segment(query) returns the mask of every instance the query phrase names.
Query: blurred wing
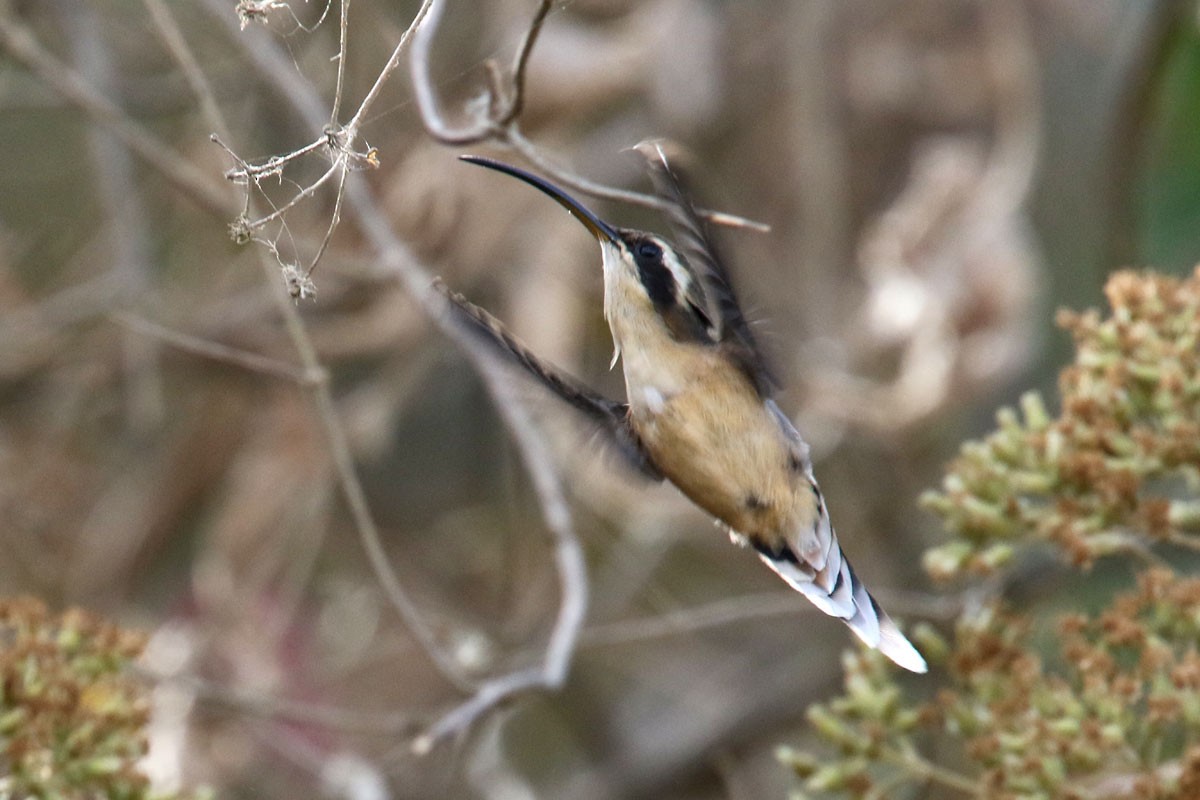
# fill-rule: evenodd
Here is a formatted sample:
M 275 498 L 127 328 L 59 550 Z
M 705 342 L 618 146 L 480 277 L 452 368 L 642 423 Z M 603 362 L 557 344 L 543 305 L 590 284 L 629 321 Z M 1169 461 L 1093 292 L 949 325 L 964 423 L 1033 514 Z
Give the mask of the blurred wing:
M 708 234 L 706 224 L 699 218 L 676 172 L 670 167 L 661 143 L 651 140 L 634 147 L 646 160 L 651 180 L 657 193 L 669 206 L 667 216 L 677 248 L 687 261 L 697 279 L 687 289 L 687 301 L 703 312 L 713 325 L 715 340 L 724 345 L 763 397 L 768 397 L 778 385 L 744 317 L 727 271 L 723 265 Z
M 447 300 L 447 307 L 451 317 L 467 331 L 489 345 L 507 361 L 520 367 L 540 384 L 585 416 L 636 471 L 655 480 L 661 480 L 662 476 L 649 458 L 628 421 L 628 404 L 609 399 L 595 392 L 578 380 L 564 373 L 539 358 L 505 328 L 501 322 L 484 309 L 466 300 L 463 296 L 452 291 L 438 278 L 432 286 Z

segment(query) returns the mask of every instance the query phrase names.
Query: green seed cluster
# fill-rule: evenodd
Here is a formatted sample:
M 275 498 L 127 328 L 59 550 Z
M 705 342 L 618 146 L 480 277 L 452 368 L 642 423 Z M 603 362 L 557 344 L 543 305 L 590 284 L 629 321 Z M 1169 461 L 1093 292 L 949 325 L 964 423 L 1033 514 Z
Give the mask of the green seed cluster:
M 1185 280 L 1126 271 L 1114 274 L 1105 290 L 1113 313 L 1104 319 L 1093 310 L 1082 314 L 1060 311 L 1058 323 L 1073 334 L 1077 350 L 1075 362 L 1061 373 L 1062 414 L 1051 419 L 1039 394 L 1024 395 L 1019 410 L 1003 409 L 998 414 L 999 429 L 981 441 L 966 443 L 939 490 L 927 493 L 922 502 L 940 516 L 954 540 L 928 552 L 924 564 L 935 578 L 950 578 L 965 573 L 991 573 L 1009 562 L 1019 547 L 1039 540 L 1054 543 L 1074 565 L 1087 566 L 1104 555 L 1142 550 L 1158 539 L 1200 549 L 1200 368 L 1200 272 Z
M 1061 373 L 1062 412 L 1054 418 L 1036 393 L 1021 398 L 1020 411 L 1001 410 L 998 429 L 982 441 L 966 444 L 939 491 L 927 494 L 924 502 L 941 516 L 953 539 L 927 553 L 924 564 L 936 579 L 999 573 L 1021 548 L 1051 543 L 1076 567 L 1085 568 L 1107 554 L 1136 554 L 1137 584 L 1094 615 L 1068 614 L 1050 623 L 1015 613 L 998 600 L 964 609 L 948 642 L 927 626 L 917 626 L 912 637 L 944 679 L 939 690 L 907 678 L 903 685 L 885 659 L 870 650 L 846 655 L 844 693 L 809 710 L 811 731 L 826 747 L 818 754 L 782 747 L 778 756 L 798 777 L 797 797 L 829 796 L 874 800 L 933 796 L 1018 800 L 1160 800 L 1200 798 L 1200 578 L 1182 576 L 1163 564 L 1161 544 L 1200 550 L 1200 269 L 1187 281 L 1126 271 L 1113 275 L 1106 288 L 1112 315 L 1059 313 L 1059 322 L 1075 336 L 1077 359 Z M 1048 649 L 1038 634 L 1052 633 L 1054 646 Z
M 39 600 L 24 598 L 0 602 L 0 799 L 14 798 L 140 800 L 156 797 L 136 765 L 147 749 L 143 728 L 149 718 L 145 687 L 129 676 L 127 668 L 143 647 L 143 637 L 120 629 L 84 611 L 72 610 L 53 617 Z

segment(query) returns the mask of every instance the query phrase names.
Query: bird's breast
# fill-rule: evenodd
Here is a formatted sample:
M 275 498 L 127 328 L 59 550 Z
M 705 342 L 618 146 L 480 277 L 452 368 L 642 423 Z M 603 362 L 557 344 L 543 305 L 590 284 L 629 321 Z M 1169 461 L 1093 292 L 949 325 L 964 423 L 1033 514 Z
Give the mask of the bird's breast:
M 743 374 L 714 358 L 696 358 L 685 373 L 673 372 L 667 381 L 655 380 L 655 375 L 631 376 L 626 360 L 628 394 L 633 424 L 657 468 L 693 501 L 743 535 L 769 537 L 790 529 L 808 496 L 798 490 L 804 483 L 791 447 L 777 420 Z

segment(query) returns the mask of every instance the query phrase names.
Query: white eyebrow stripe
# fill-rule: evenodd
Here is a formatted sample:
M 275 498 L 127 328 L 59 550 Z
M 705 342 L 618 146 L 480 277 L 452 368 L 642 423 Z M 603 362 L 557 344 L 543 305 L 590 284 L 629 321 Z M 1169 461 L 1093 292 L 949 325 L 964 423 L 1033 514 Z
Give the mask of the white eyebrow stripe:
M 679 290 L 681 296 L 686 295 L 691 288 L 692 276 L 689 270 L 684 267 L 675 250 L 659 240 L 663 253 L 662 261 L 664 265 L 670 272 Z

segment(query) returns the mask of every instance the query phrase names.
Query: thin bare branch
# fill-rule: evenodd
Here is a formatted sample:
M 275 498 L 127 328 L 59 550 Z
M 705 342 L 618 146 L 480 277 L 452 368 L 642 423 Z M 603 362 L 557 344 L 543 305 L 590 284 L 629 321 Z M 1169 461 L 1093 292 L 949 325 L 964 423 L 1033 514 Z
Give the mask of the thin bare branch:
M 369 91 L 363 99 L 354 115 L 345 127 L 348 143 L 352 145 L 357 136 L 363 119 L 379 95 L 387 79 L 398 66 L 405 49 L 411 39 L 416 48 L 416 34 L 436 0 L 425 0 L 407 29 L 405 30 L 386 64 Z
M 332 108 L 330 115 L 330 126 L 336 128 L 338 124 L 338 120 L 344 90 L 345 74 L 348 52 L 348 17 L 350 0 L 340 0 L 339 39 L 339 47 L 337 61 L 336 83 Z
M 448 682 L 463 691 L 473 691 L 475 687 L 453 660 L 444 653 L 416 605 L 402 585 L 389 560 L 354 467 L 353 457 L 327 382 L 317 382 L 312 388 L 318 416 L 332 456 L 338 481 L 349 507 L 354 525 L 374 573 L 390 603 L 410 630 L 434 665 Z M 209 11 L 225 24 L 230 35 L 264 76 L 278 89 L 305 121 L 315 129 L 325 128 L 324 113 L 312 87 L 299 79 L 272 39 L 256 30 L 242 32 L 226 13 L 227 9 L 217 0 L 201 0 Z M 315 349 L 297 310 L 285 293 L 274 291 L 270 293 L 283 319 L 289 336 L 298 352 L 304 372 L 322 369 Z M 380 259 L 393 267 L 420 271 L 410 253 L 392 236 L 385 223 L 380 223 L 397 248 L 389 254 L 396 257 Z M 277 268 L 266 251 L 261 251 L 260 262 L 269 283 L 277 284 Z M 367 190 L 353 191 L 361 183 L 354 179 L 349 186 L 356 199 L 355 208 L 364 203 L 375 209 L 369 196 L 360 196 Z M 238 162 L 245 163 L 226 147 Z
M 350 451 L 325 384 L 313 387 L 337 471 L 369 559 L 380 583 L 425 649 L 454 684 L 475 694 L 424 733 L 418 744 L 426 749 L 445 736 L 463 729 L 502 700 L 529 689 L 559 687 L 565 679 L 586 609 L 587 591 L 585 563 L 552 462 L 535 427 L 512 392 L 508 377 L 490 352 L 459 331 L 443 312 L 443 298 L 431 289 L 431 277 L 404 243 L 395 236 L 367 185 L 357 174 L 349 175 L 345 187 L 346 204 L 385 269 L 392 271 L 431 318 L 466 351 L 475 363 L 523 455 L 537 493 L 544 518 L 555 543 L 555 559 L 563 597 L 541 668 L 525 669 L 487 682 L 476 689 L 459 676 L 457 666 L 445 657 L 392 572 L 354 470 Z M 275 84 L 311 124 L 320 125 L 313 117 L 318 104 L 309 85 L 297 81 L 274 42 L 264 37 L 235 36 L 269 81 Z M 345 132 L 350 140 L 387 75 L 394 69 L 407 40 L 431 8 L 432 0 L 424 4 Z M 316 364 L 315 353 L 295 309 L 280 292 L 275 295 L 305 367 Z M 216 0 L 203 0 L 217 14 Z M 274 270 L 264 259 L 264 268 Z
M 136 671 L 143 678 L 152 682 L 178 685 L 195 694 L 201 701 L 233 709 L 240 713 L 277 720 L 316 725 L 351 732 L 399 736 L 409 735 L 417 730 L 419 723 L 410 714 L 395 712 L 378 712 L 340 708 L 263 694 L 260 690 L 245 690 L 216 683 L 194 675 L 168 675 L 141 668 Z
M 129 151 L 112 131 L 101 126 L 88 126 L 87 137 L 98 189 L 104 199 L 102 206 L 109 222 L 107 241 L 109 269 L 121 279 L 124 297 L 132 299 L 143 293 L 149 286 L 152 260 L 149 238 L 149 223 L 141 195 L 137 190 L 136 163 Z M 157 368 L 158 346 L 144 338 L 128 336 L 122 342 L 122 382 L 126 421 L 129 429 L 143 433 L 157 428 L 165 412 L 161 377 Z M 67 0 L 54 0 L 53 5 L 70 43 L 71 56 L 78 73 L 89 75 L 100 93 L 117 95 L 120 81 L 109 46 L 100 35 L 99 17 L 91 5 L 79 7 Z
M 260 164 L 253 164 L 243 159 L 217 135 L 213 134 L 210 138 L 238 163 L 238 168 L 226 172 L 226 178 L 235 181 L 259 181 L 264 178 L 278 175 L 287 164 L 307 154 L 329 145 L 329 136 L 324 136 L 300 148 L 280 156 L 274 156 L 267 159 Z
M 187 44 L 171 10 L 163 0 L 142 0 L 161 38 L 173 59 L 179 67 L 190 89 L 200 105 L 201 112 L 207 126 L 224 138 L 230 138 L 227 126 L 220 111 L 210 84 L 193 52 Z
M 470 343 L 467 350 L 497 400 L 497 405 L 520 447 L 541 504 L 544 518 L 555 542 L 555 558 L 559 576 L 561 597 L 559 612 L 540 666 L 519 670 L 483 683 L 472 697 L 445 714 L 413 742 L 413 752 L 426 754 L 442 739 L 464 732 L 480 717 L 516 695 L 535 690 L 553 690 L 561 687 L 566 678 L 586 613 L 588 591 L 586 569 L 582 548 L 573 530 L 570 515 L 551 457 L 542 438 L 525 408 L 516 397 L 509 377 L 488 352 L 463 337 L 462 341 Z
M 546 675 L 542 668 L 528 668 L 487 682 L 466 701 L 446 714 L 413 741 L 412 750 L 415 755 L 427 755 L 438 742 L 450 736 L 464 732 L 479 718 L 514 696 L 536 689 L 547 688 Z
M 522 135 L 515 125 L 509 127 L 505 140 L 518 152 L 542 171 L 567 187 L 591 196 L 630 204 L 662 211 L 669 211 L 670 207 L 666 202 L 656 196 L 611 187 L 597 183 L 565 170 L 547 159 L 535 145 Z M 761 233 L 771 232 L 770 225 L 724 212 L 717 212 L 710 209 L 698 208 L 696 213 L 710 222 L 728 227 L 746 228 Z
M 29 30 L 10 15 L 0 14 L 0 48 L 36 75 L 64 99 L 113 132 L 134 153 L 155 169 L 173 186 L 204 210 L 221 218 L 227 218 L 237 212 L 231 208 L 229 197 L 184 157 L 164 144 L 131 119 L 118 107 L 100 94 L 75 71 L 68 67 L 43 48 Z
M 464 674 L 459 665 L 446 655 L 414 602 L 402 585 L 389 560 L 380 535 L 367 503 L 365 494 L 355 468 L 352 454 L 327 381 L 313 384 L 314 400 L 339 481 L 353 520 L 375 575 L 389 600 L 444 677 L 462 691 L 473 691 L 474 685 Z M 305 371 L 322 369 L 314 347 L 294 304 L 281 291 L 272 294 L 290 337 L 299 354 Z M 274 281 L 276 270 L 264 251 L 260 260 L 267 280 Z
M 276 208 L 269 214 L 257 220 L 245 222 L 246 227 L 251 231 L 257 230 L 272 221 L 278 219 L 303 200 L 311 196 L 330 179 L 336 174 L 341 174 L 344 182 L 345 169 L 343 163 L 339 160 L 334 163 L 322 176 L 312 183 L 302 188 L 285 204 Z
M 344 169 L 341 173 L 335 199 L 334 209 L 331 214 L 330 223 L 317 251 L 308 269 L 303 276 L 306 280 L 310 278 L 318 263 L 326 251 L 341 218 L 341 207 L 344 196 L 345 182 L 348 171 Z
M 328 123 L 328 112 L 319 95 L 297 70 L 269 33 L 257 26 L 242 30 L 239 26 L 236 16 L 229 13 L 227 0 L 196 0 L 200 5 L 225 28 L 233 42 L 240 46 L 255 72 L 268 78 L 268 82 L 280 92 L 314 134 L 321 131 Z
M 815 610 L 811 603 L 796 593 L 774 591 L 722 599 L 702 605 L 674 610 L 657 616 L 592 625 L 582 630 L 579 647 L 600 647 L 629 644 L 655 639 L 688 634 L 711 628 L 777 616 L 806 615 Z M 899 616 L 950 620 L 961 612 L 965 599 L 959 595 L 932 595 L 883 589 L 875 592 L 888 608 Z
M 570 188 L 588 195 L 666 211 L 669 206 L 658 197 L 602 185 L 566 171 L 548 159 L 519 131 L 519 114 L 524 105 L 525 73 L 530 54 L 552 5 L 548 0 L 543 0 L 525 36 L 515 62 L 510 98 L 506 101 L 497 96 L 502 91 L 493 65 L 489 63 L 488 103 L 478 106 L 487 110 L 465 126 L 454 127 L 447 123 L 440 110 L 430 71 L 430 50 L 444 10 L 444 0 L 433 0 L 426 18 L 414 34 L 410 54 L 410 69 L 415 100 L 427 131 L 440 142 L 451 145 L 474 144 L 490 140 L 511 146 L 548 176 Z M 766 224 L 721 212 L 698 208 L 697 213 L 715 224 L 732 227 L 743 227 L 762 233 L 771 230 Z
M 427 753 L 439 740 L 465 731 L 481 716 L 516 695 L 533 690 L 555 690 L 565 682 L 586 614 L 588 585 L 585 561 L 582 548 L 574 532 L 570 513 L 549 451 L 526 408 L 517 396 L 510 377 L 487 349 L 480 347 L 455 329 L 456 338 L 471 343 L 467 350 L 492 392 L 500 411 L 519 446 L 539 500 L 547 526 L 554 539 L 556 564 L 560 582 L 560 607 L 541 666 L 517 671 L 486 682 L 466 701 L 445 714 L 414 742 L 413 749 L 417 754 Z
M 158 340 L 178 349 L 204 358 L 233 365 L 249 371 L 286 380 L 305 386 L 326 380 L 326 376 L 323 370 L 311 373 L 282 361 L 174 330 L 129 313 L 122 312 L 111 315 L 112 321 L 133 332 Z
M 453 145 L 476 144 L 489 140 L 510 146 L 552 179 L 575 191 L 594 197 L 642 206 L 662 211 L 670 210 L 664 200 L 654 196 L 598 184 L 566 170 L 549 160 L 521 133 L 518 118 L 524 103 L 524 72 L 542 25 L 551 9 L 551 2 L 542 2 L 518 52 L 508 109 L 497 97 L 499 79 L 494 74 L 494 66 L 489 74 L 487 112 L 465 126 L 451 128 L 440 111 L 430 71 L 430 48 L 442 18 L 445 0 L 433 0 L 428 15 L 414 36 L 409 61 L 413 79 L 413 94 L 426 129 L 440 143 Z M 728 213 L 697 208 L 697 213 L 712 223 L 734 228 L 748 228 L 763 234 L 770 230 L 770 225 Z
M 65 328 L 103 315 L 119 307 L 126 294 L 125 280 L 120 274 L 109 271 L 93 279 L 61 290 L 37 303 L 6 311 L 0 323 L 0 341 L 5 344 L 0 350 L 0 375 L 21 371 L 32 361 L 48 357 L 54 352 L 53 344 L 55 335 Z
M 503 112 L 496 120 L 498 125 L 505 126 L 517 119 L 522 111 L 524 104 L 526 70 L 529 59 L 544 22 L 552 8 L 552 0 L 542 0 L 540 5 L 519 49 L 513 68 L 513 85 L 507 111 Z

